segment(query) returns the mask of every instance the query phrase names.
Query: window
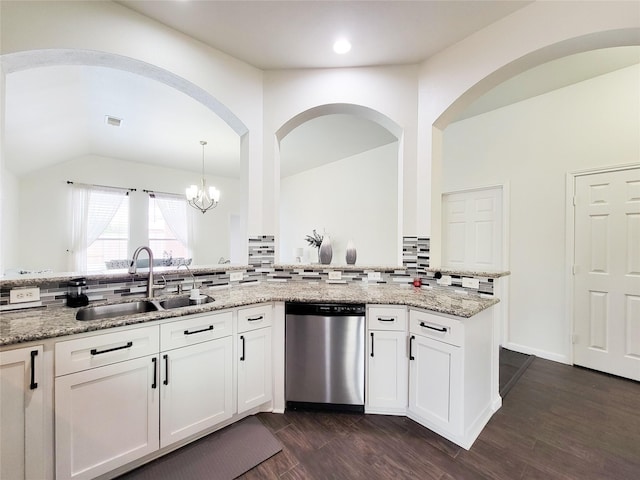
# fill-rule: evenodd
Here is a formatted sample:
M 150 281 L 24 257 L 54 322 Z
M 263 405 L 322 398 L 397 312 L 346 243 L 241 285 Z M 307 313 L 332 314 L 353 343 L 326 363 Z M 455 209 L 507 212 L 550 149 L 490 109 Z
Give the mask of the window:
M 187 258 L 189 254 L 188 249 L 186 210 L 185 201 L 182 197 L 167 195 L 153 194 L 149 196 L 148 223 L 149 246 L 153 252 L 154 258 L 168 260 L 175 258 Z
M 113 217 L 105 229 L 91 245 L 87 249 L 87 271 L 101 271 L 105 269 L 106 262 L 111 260 L 126 259 L 128 255 L 129 225 L 129 196 L 126 196 Z M 89 218 L 96 213 L 96 210 L 100 208 L 100 204 L 91 200 L 89 208 Z
M 72 184 L 71 199 L 71 246 L 69 250 L 72 254 L 70 266 L 72 271 L 82 272 L 89 271 L 100 271 L 106 268 L 106 261 L 117 259 L 126 258 L 129 235 L 129 199 L 127 190 L 100 186 L 81 184 Z

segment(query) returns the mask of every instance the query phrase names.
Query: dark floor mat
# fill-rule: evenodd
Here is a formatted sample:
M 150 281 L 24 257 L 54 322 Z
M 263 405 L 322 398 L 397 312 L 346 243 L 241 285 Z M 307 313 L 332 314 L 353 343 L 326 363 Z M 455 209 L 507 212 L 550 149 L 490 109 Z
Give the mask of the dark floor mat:
M 231 480 L 241 475 L 282 450 L 281 444 L 262 424 L 256 417 L 252 416 L 179 449 L 118 478 L 120 480 Z

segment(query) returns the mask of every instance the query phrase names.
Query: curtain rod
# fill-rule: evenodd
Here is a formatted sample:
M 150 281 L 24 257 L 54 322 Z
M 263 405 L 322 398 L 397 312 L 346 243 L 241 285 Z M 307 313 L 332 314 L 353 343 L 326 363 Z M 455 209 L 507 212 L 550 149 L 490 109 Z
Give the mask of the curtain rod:
M 143 189 L 142 191 L 151 195 L 149 196 L 153 196 L 155 194 L 167 195 L 170 196 L 181 197 L 184 195 L 168 192 L 163 192 L 151 190 Z
M 94 184 L 89 184 L 77 182 L 75 182 L 67 180 L 67 184 L 83 185 L 84 186 L 96 187 L 103 188 L 120 190 L 137 191 L 137 189 L 135 188 L 118 187 L 102 185 Z

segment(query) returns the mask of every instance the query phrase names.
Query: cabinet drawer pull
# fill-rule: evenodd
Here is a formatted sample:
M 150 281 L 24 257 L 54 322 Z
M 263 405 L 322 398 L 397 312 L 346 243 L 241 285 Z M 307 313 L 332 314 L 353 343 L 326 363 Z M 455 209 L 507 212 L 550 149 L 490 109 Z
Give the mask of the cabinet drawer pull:
M 412 343 L 415 338 L 416 337 L 412 335 L 409 339 L 409 360 L 415 360 L 415 358 L 412 353 Z
M 163 382 L 164 385 L 168 385 L 169 383 L 169 359 L 167 354 L 163 355 L 163 357 L 165 363 L 165 379 Z
M 374 332 L 372 332 L 370 333 L 371 337 L 371 352 L 370 356 L 373 357 L 374 357 Z
M 214 327 L 215 326 L 211 325 L 209 327 L 198 330 L 191 331 L 187 330 L 184 330 L 184 335 L 190 335 L 210 331 L 214 329 Z
M 262 315 L 259 316 L 250 318 L 247 318 L 247 321 L 250 322 L 258 321 L 263 319 L 265 317 Z
M 240 337 L 242 344 L 242 353 L 240 359 L 240 361 L 244 361 L 245 359 L 245 338 L 244 336 L 240 336 Z
M 38 350 L 35 350 L 30 352 L 31 361 L 30 388 L 32 390 L 36 389 L 39 383 L 35 382 L 35 358 L 38 354 Z
M 424 328 L 426 328 L 437 331 L 442 332 L 447 332 L 449 328 L 445 327 L 436 327 L 430 326 L 424 323 L 425 322 L 420 322 L 420 326 Z
M 121 346 L 99 351 L 96 349 L 91 349 L 90 351 L 91 355 L 98 355 L 123 349 L 125 349 L 129 348 L 133 346 L 133 342 L 129 341 L 126 345 Z
M 153 382 L 151 386 L 152 389 L 156 389 L 157 387 L 157 358 L 155 357 L 154 357 L 151 359 L 153 364 Z
M 381 322 L 392 322 L 396 320 L 394 317 L 386 318 L 380 317 L 379 316 L 377 320 Z

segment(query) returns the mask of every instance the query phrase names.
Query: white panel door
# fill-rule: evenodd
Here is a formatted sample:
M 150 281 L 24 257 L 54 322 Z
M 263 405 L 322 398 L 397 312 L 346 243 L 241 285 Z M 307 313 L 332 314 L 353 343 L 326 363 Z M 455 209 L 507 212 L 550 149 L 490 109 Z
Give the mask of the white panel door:
M 636 168 L 575 177 L 575 256 L 574 299 L 574 363 L 580 365 L 640 381 L 640 168 Z
M 442 266 L 447 267 L 470 270 L 499 270 L 503 267 L 502 262 L 502 187 L 492 188 L 445 194 L 443 196 L 443 217 Z
M 407 336 L 404 331 L 384 331 L 369 331 L 368 336 L 367 392 L 366 401 L 367 412 L 381 411 L 387 413 L 385 411 L 406 412 L 408 389 L 407 381 L 408 375 Z

